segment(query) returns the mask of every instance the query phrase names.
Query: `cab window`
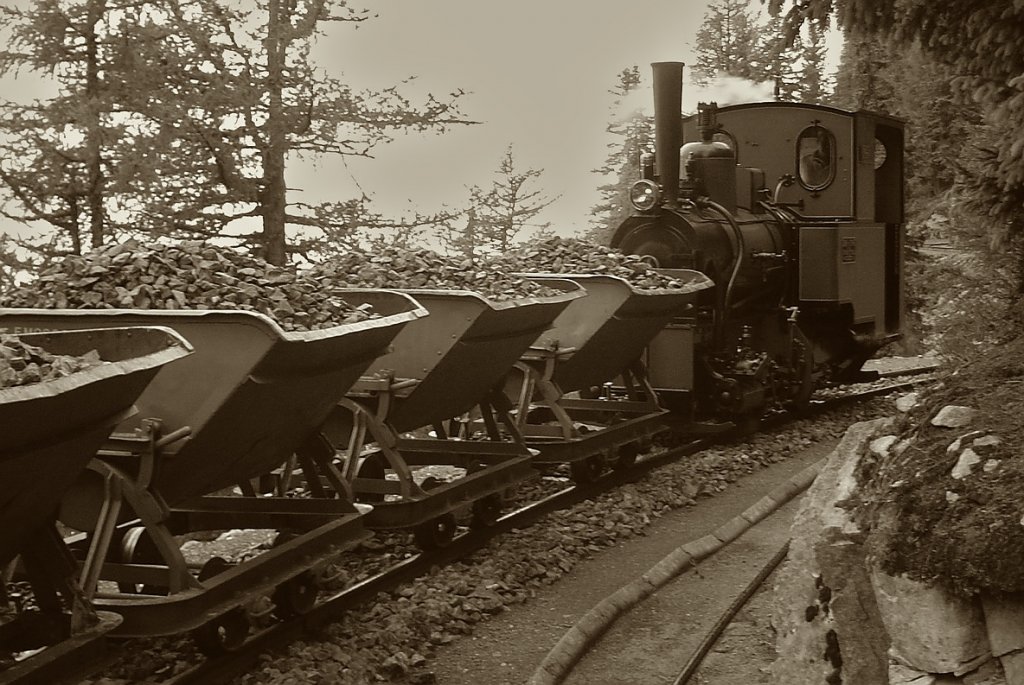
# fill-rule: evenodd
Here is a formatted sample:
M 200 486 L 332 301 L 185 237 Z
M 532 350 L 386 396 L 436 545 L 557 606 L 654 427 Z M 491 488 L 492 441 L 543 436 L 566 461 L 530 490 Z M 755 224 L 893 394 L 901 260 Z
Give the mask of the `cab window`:
M 836 163 L 836 143 L 834 135 L 827 129 L 816 124 L 804 129 L 800 134 L 797 140 L 797 153 L 798 175 L 801 185 L 809 190 L 821 190 L 828 186 L 834 178 Z

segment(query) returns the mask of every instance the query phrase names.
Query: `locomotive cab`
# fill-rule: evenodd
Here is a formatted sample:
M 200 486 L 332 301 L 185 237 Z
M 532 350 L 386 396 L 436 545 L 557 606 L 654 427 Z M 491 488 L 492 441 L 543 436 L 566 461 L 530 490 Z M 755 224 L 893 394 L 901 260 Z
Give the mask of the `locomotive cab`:
M 797 103 L 770 102 L 721 107 L 703 103 L 695 116 L 681 115 L 682 63 L 655 63 L 654 68 L 655 104 L 655 156 L 641 162 L 643 178 L 631 194 L 635 212 L 617 230 L 610 244 L 626 252 L 647 255 L 662 267 L 699 269 L 716 283 L 696 311 L 668 326 L 650 346 L 648 364 L 655 388 L 692 397 L 701 411 L 738 416 L 758 413 L 775 403 L 803 404 L 819 382 L 860 380 L 862 364 L 883 345 L 899 336 L 902 307 L 903 177 L 903 123 L 884 114 Z
M 900 332 L 902 307 L 901 266 L 903 223 L 903 123 L 894 118 L 867 111 L 850 112 L 825 106 L 791 103 L 756 103 L 718 109 L 716 126 L 736 142 L 737 169 L 758 168 L 772 187 L 771 204 L 783 210 L 797 231 L 798 299 L 802 310 L 821 313 L 845 311 L 857 334 L 885 340 Z M 696 117 L 687 117 L 682 124 L 686 139 L 696 136 Z

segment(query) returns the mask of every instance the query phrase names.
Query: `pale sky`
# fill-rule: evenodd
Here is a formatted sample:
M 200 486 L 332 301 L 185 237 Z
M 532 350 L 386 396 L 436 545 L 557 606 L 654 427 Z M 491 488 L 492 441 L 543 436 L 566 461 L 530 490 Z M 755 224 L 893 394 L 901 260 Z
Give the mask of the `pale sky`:
M 399 134 L 394 141 L 375 150 L 376 159 L 325 160 L 317 167 L 289 167 L 290 200 L 313 202 L 358 196 L 360 188 L 372 197 L 376 210 L 392 216 L 415 210 L 427 213 L 446 207 L 464 208 L 470 185 L 488 186 L 508 144 L 512 144 L 518 168 L 544 170 L 537 184 L 551 197 L 562 196 L 539 217 L 563 235 L 588 226 L 590 208 L 599 201 L 596 188 L 604 181 L 591 171 L 603 164 L 612 138 L 604 131 L 612 116 L 610 91 L 622 70 L 636 64 L 649 83 L 651 61 L 693 61 L 692 43 L 707 7 L 707 0 L 503 0 L 352 0 L 355 7 L 364 4 L 378 15 L 356 27 L 349 23 L 327 25 L 329 34 L 318 43 L 313 58 L 355 89 L 381 89 L 415 76 L 414 84 L 402 90 L 413 97 L 430 91 L 440 97 L 459 89 L 466 91 L 461 107 L 465 116 L 482 124 L 457 127 L 444 134 Z M 699 97 L 728 104 L 729 98 L 718 91 L 704 98 L 689 85 L 684 85 L 684 107 L 693 110 Z M 770 85 L 745 92 L 746 99 L 768 99 Z M 33 83 L 19 82 L 20 95 L 35 95 Z M 638 93 L 639 104 L 650 109 L 650 92 Z M 760 0 L 751 0 L 752 9 L 761 10 Z
M 372 5 L 378 16 L 355 29 L 341 25 L 316 55 L 355 86 L 382 87 L 416 75 L 416 88 L 442 94 L 461 88 L 469 92 L 463 102 L 463 113 L 483 124 L 454 129 L 443 135 L 403 135 L 387 146 L 378 148 L 376 160 L 351 160 L 348 169 L 333 163 L 319 170 L 310 194 L 353 188 L 349 170 L 384 212 L 414 207 L 427 212 L 444 205 L 463 207 L 469 184 L 488 185 L 507 145 L 512 144 L 518 166 L 545 170 L 540 179 L 549 195 L 562 197 L 542 215 L 560 234 L 588 226 L 589 210 L 599 199 L 595 188 L 603 181 L 592 170 L 603 164 L 611 139 L 604 131 L 612 116 L 610 91 L 620 71 L 635 64 L 649 81 L 651 61 L 693 61 L 692 42 L 706 10 L 706 0 L 519 0 L 510 3 L 485 0 L 381 0 Z M 696 93 L 684 87 L 684 102 L 696 103 Z

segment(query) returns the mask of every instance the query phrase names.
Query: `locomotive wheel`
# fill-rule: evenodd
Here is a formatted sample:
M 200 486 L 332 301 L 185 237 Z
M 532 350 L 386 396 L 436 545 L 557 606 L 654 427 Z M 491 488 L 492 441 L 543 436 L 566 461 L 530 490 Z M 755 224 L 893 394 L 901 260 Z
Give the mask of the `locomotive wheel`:
M 578 484 L 584 484 L 591 483 L 598 479 L 603 471 L 605 465 L 603 455 L 598 454 L 576 461 L 570 462 L 570 475 L 572 480 Z
M 757 432 L 760 428 L 762 415 L 759 413 L 749 413 L 743 415 L 737 416 L 733 421 L 740 435 L 751 435 Z
M 639 442 L 630 442 L 619 447 L 617 451 L 617 456 L 613 468 L 617 470 L 624 470 L 633 466 L 641 451 L 641 446 Z
M 120 546 L 120 563 L 131 564 L 165 565 L 163 558 L 151 537 L 144 526 L 134 526 L 127 531 L 122 539 Z M 130 594 L 168 595 L 167 587 L 148 585 L 143 585 L 127 582 L 119 581 L 117 585 L 120 592 Z
M 244 609 L 236 607 L 201 626 L 192 631 L 192 637 L 198 649 L 208 657 L 215 657 L 239 649 L 248 637 L 250 626 L 248 617 Z
M 793 342 L 793 357 L 792 362 L 798 385 L 797 390 L 790 403 L 791 407 L 798 411 L 806 408 L 809 403 L 814 390 L 814 379 L 813 372 L 814 368 L 813 355 L 810 343 L 803 331 L 797 328 L 795 338 Z
M 306 614 L 315 606 L 318 594 L 318 584 L 315 574 L 307 570 L 290 579 L 283 582 L 277 586 L 271 598 L 275 606 L 274 613 L 278 618 L 287 619 Z
M 493 493 L 473 502 L 472 509 L 472 515 L 470 527 L 474 529 L 481 529 L 493 527 L 496 523 L 502 511 L 503 503 L 501 495 L 497 493 Z
M 413 531 L 414 540 L 422 550 L 429 551 L 443 548 L 449 545 L 453 539 L 457 529 L 457 521 L 454 514 L 449 512 L 416 526 Z

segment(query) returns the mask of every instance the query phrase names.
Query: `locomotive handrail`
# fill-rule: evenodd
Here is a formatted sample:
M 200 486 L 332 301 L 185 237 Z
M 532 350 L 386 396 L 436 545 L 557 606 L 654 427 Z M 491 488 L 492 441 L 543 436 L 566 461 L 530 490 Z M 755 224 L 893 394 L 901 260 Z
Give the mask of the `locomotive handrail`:
M 730 310 L 730 305 L 736 280 L 742 266 L 746 250 L 745 241 L 742 230 L 738 226 L 734 217 L 725 207 L 707 198 L 700 198 L 699 203 L 720 215 L 730 226 L 733 231 L 737 244 L 735 257 L 732 270 L 722 300 L 722 310 L 721 315 L 716 323 L 715 330 L 716 339 L 721 343 L 726 318 Z

